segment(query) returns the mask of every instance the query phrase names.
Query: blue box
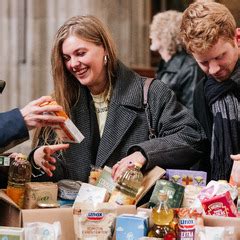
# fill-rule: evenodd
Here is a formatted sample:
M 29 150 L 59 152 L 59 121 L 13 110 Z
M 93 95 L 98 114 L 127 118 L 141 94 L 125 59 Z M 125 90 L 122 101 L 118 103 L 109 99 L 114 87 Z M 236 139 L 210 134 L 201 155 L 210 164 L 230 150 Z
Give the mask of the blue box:
M 138 240 L 140 237 L 147 236 L 149 223 L 148 222 L 148 216 L 138 213 L 137 215 L 129 214 L 123 214 L 118 216 L 116 220 L 116 240 L 127 240 L 129 239 L 134 240 Z

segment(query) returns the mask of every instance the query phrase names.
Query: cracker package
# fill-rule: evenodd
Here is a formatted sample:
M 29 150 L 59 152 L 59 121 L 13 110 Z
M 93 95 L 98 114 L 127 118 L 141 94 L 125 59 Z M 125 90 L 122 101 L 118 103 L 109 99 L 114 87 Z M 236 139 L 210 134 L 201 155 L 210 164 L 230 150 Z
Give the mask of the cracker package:
M 80 143 L 84 138 L 84 137 L 77 127 L 74 124 L 64 111 L 59 111 L 57 112 L 53 112 L 52 115 L 60 116 L 65 118 L 65 120 L 63 123 L 52 126 L 58 136 L 63 142 L 76 143 Z M 51 105 L 55 105 L 57 104 L 56 101 L 50 101 L 52 102 L 45 103 L 40 106 Z M 45 114 L 49 114 L 51 113 L 47 113 Z

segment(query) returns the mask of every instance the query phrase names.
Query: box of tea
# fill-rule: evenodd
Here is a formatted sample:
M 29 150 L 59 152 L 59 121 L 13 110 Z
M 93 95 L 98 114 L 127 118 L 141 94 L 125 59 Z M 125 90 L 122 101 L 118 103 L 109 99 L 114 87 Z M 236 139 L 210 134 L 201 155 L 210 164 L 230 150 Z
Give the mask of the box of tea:
M 181 207 L 182 202 L 184 194 L 184 191 L 185 187 L 180 185 L 164 179 L 160 179 L 159 181 L 158 179 L 155 185 L 151 196 L 149 201 L 148 206 L 150 208 L 154 207 L 155 205 L 159 203 L 159 192 L 162 191 L 166 192 L 168 196 L 168 200 L 167 201 L 170 208 L 177 208 Z
M 206 172 L 202 171 L 185 170 L 171 169 L 166 169 L 166 176 L 169 181 L 185 186 L 187 185 L 206 186 L 207 174 Z

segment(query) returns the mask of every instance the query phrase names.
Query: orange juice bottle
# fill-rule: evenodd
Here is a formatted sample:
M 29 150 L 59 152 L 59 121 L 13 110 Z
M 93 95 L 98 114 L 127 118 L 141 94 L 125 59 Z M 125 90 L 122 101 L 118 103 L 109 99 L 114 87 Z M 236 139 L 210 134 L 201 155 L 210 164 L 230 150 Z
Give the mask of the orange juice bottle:
M 14 160 L 11 163 L 9 170 L 8 176 L 7 195 L 21 208 L 23 207 L 24 199 L 25 188 L 25 184 L 26 182 L 30 182 L 31 178 L 31 165 L 28 160 L 26 156 L 22 154 L 18 154 Z

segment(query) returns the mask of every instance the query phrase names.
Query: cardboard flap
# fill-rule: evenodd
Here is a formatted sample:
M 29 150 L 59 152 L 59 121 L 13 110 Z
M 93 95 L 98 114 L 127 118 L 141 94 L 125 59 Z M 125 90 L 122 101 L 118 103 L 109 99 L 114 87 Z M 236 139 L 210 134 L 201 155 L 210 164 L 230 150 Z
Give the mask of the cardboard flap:
M 14 207 L 20 210 L 19 206 L 7 195 L 5 190 L 1 189 L 0 192 L 0 201 L 1 201 L 5 202 Z
M 144 176 L 142 186 L 138 193 L 137 197 L 136 198 L 136 204 L 142 199 L 151 188 L 156 182 L 159 179 L 165 174 L 165 170 L 157 166 L 156 165 L 153 169 L 145 173 Z
M 6 194 L 4 190 L 0 190 L 0 211 L 1 215 L 0 220 L 0 225 L 3 226 L 21 227 L 21 213 L 20 209 Z

